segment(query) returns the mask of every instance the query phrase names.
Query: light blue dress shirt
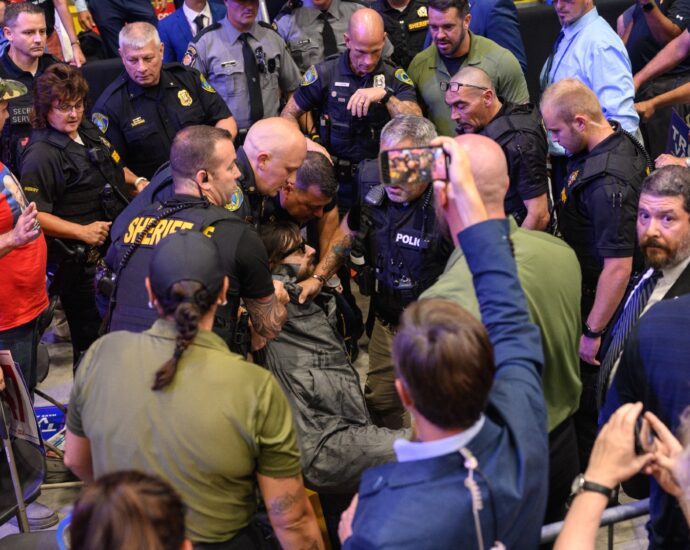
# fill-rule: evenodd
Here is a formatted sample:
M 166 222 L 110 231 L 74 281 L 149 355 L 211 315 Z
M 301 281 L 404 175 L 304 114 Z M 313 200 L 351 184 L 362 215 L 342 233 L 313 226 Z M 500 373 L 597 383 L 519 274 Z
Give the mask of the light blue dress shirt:
M 427 442 L 411 441 L 400 439 L 395 440 L 394 445 L 394 450 L 399 462 L 405 462 L 433 458 L 456 452 L 460 449 L 467 446 L 484 425 L 485 419 L 483 413 L 477 421 L 469 428 L 458 434 L 441 439 Z
M 598 15 L 595 7 L 572 24 L 562 29 L 564 36 L 555 53 L 548 80 L 549 84 L 565 78 L 577 78 L 593 90 L 601 105 L 606 118 L 618 121 L 624 130 L 636 135 L 639 125 L 639 117 L 634 107 L 634 88 L 630 60 L 624 44 L 621 39 L 604 19 Z M 549 148 L 551 152 L 563 155 L 565 151 L 557 144 L 553 144 L 549 135 Z M 542 69 L 541 79 L 546 68 L 546 63 Z

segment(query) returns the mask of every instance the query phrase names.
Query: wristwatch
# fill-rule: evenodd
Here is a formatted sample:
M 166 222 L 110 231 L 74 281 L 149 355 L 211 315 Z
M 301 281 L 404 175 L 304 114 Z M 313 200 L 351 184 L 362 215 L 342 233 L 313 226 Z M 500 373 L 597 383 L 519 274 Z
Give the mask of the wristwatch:
M 380 104 L 384 105 L 387 103 L 394 93 L 394 90 L 390 87 L 387 86 L 385 89 L 386 90 L 385 94 L 381 100 L 380 99 Z
M 650 0 L 649 2 L 642 4 L 642 10 L 646 12 L 649 12 L 653 10 L 655 6 L 655 4 L 653 0 Z
M 609 499 L 612 497 L 614 489 L 592 482 L 585 480 L 584 474 L 578 474 L 573 481 L 571 487 L 571 498 L 583 492 L 588 491 L 599 493 L 605 496 Z
M 591 329 L 587 322 L 584 323 L 583 331 L 583 335 L 589 338 L 598 338 L 602 336 L 606 331 L 606 327 L 605 327 L 599 331 L 595 331 Z

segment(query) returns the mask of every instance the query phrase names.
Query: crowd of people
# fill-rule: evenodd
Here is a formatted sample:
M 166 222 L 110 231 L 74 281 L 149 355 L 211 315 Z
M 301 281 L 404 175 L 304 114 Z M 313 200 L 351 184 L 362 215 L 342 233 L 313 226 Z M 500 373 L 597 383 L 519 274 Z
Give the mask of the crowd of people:
M 260 549 L 267 548 L 538 548 L 542 525 L 565 520 L 556 548 L 593 548 L 601 513 L 618 502 L 619 487 L 635 498 L 650 497 L 649 544 L 654 548 L 690 548 L 690 488 L 688 339 L 683 328 L 690 319 L 690 158 L 666 145 L 674 105 L 682 116 L 690 93 L 690 6 L 683 0 L 637 0 L 611 28 L 590 0 L 554 0 L 561 31 L 542 59 L 527 59 L 513 0 L 289 0 L 182 0 L 160 21 L 163 0 L 75 0 L 78 25 L 69 16 L 67 0 L 0 1 L 5 44 L 0 48 L 0 349 L 10 349 L 31 394 L 37 386 L 37 345 L 58 303 L 69 325 L 75 371 L 67 421 L 65 463 L 87 485 L 70 518 L 72 548 Z M 526 64 L 542 64 L 538 97 L 529 97 Z M 105 59 L 93 60 L 82 41 L 97 30 Z M 362 347 L 369 360 L 363 382 L 353 367 Z M 318 494 L 323 533 L 305 487 Z M 57 39 L 56 18 L 71 45 Z

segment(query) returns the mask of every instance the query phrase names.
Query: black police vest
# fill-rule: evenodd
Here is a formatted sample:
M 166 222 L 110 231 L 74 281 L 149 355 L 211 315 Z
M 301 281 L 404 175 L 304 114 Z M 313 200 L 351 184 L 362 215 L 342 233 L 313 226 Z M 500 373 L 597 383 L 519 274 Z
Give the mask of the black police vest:
M 361 191 L 370 197 L 374 194 L 380 201 L 378 205 L 364 205 L 362 223 L 367 226 L 368 261 L 375 271 L 376 288 L 373 300 L 376 315 L 389 324 L 397 324 L 401 313 L 406 306 L 417 299 L 421 293 L 432 285 L 443 271 L 452 250 L 452 244 L 441 234 L 436 220 L 433 203 L 433 190 L 431 185 L 422 196 L 405 207 L 391 202 L 378 186 L 372 187 L 366 194 L 366 187 L 373 178 L 364 173 L 360 178 Z M 370 172 L 377 167 L 374 162 L 366 163 L 364 170 Z
M 348 55 L 347 51 L 327 58 L 322 66 L 327 72 L 324 80 L 329 83 L 326 93 L 326 103 L 322 113 L 330 118 L 328 149 L 338 157 L 357 163 L 365 159 L 375 158 L 378 153 L 381 130 L 390 119 L 386 106 L 379 103 L 371 104 L 366 116 L 361 118 L 352 115 L 347 108 L 348 100 L 361 85 L 359 76 L 354 80 L 351 74 L 341 73 L 342 57 Z M 375 76 L 384 74 L 386 85 L 390 85 L 395 77 L 395 67 L 382 60 L 375 71 L 368 76 L 363 87 L 372 87 Z M 338 82 L 350 82 L 350 87 L 336 86 Z
M 499 144 L 506 154 L 507 159 L 510 160 L 509 151 L 522 155 L 519 144 L 516 139 L 518 133 L 530 134 L 530 139 L 541 139 L 545 141 L 546 137 L 540 117 L 536 108 L 530 104 L 521 105 L 506 103 L 504 113 L 490 122 L 480 133 L 490 138 Z M 514 215 L 520 225 L 527 214 L 527 210 L 516 189 L 519 182 L 511 180 L 511 184 L 506 196 L 504 205 L 506 213 Z M 513 173 L 512 166 L 508 166 L 509 172 L 512 179 Z
M 620 130 L 612 137 L 619 141 L 616 149 L 577 158 L 569 165 L 569 177 L 560 199 L 559 210 L 559 228 L 564 239 L 574 250 L 581 266 L 583 288 L 594 293 L 600 273 L 603 268 L 603 258 L 599 257 L 595 247 L 592 221 L 588 209 L 588 201 L 582 196 L 586 190 L 593 190 L 595 186 L 604 186 L 606 199 L 611 209 L 611 223 L 617 224 L 625 207 L 636 208 L 642 183 L 648 172 L 648 161 L 645 151 L 637 146 L 629 136 Z M 634 263 L 639 265 L 639 254 Z
M 223 208 L 212 205 L 198 198 L 177 196 L 163 203 L 155 203 L 145 209 L 130 221 L 124 234 L 114 244 L 118 251 L 116 263 L 113 267 L 117 276 L 116 302 L 111 313 L 110 331 L 125 330 L 139 332 L 149 329 L 157 317 L 156 311 L 148 307 L 148 298 L 144 284 L 144 278 L 148 275 L 150 261 L 155 247 L 164 237 L 183 230 L 201 231 L 208 234 L 208 228 L 223 220 L 229 220 L 243 227 L 245 222 Z M 228 296 L 228 305 L 217 309 L 214 331 L 229 342 L 234 331 L 239 295 Z M 118 273 L 122 257 L 143 231 L 146 235 L 135 249 L 125 267 Z M 199 203 L 168 216 L 160 217 L 161 212 L 168 207 L 174 207 L 186 202 Z

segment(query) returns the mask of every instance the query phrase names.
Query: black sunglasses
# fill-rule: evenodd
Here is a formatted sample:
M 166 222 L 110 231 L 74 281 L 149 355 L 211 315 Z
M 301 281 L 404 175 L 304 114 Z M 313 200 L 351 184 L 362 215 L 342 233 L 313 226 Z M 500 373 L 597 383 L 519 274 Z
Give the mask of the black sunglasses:
M 302 236 L 301 242 L 290 248 L 281 255 L 281 260 L 291 255 L 299 250 L 303 255 L 306 251 L 307 241 Z

